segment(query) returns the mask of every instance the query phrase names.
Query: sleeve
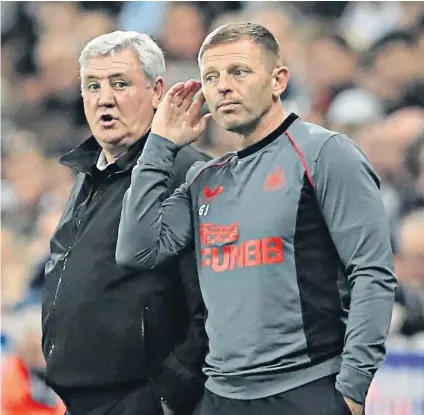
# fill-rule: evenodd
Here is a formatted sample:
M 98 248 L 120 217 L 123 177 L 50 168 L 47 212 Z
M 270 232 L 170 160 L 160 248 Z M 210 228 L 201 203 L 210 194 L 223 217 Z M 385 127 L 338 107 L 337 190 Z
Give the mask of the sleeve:
M 359 403 L 363 404 L 371 382 L 376 371 L 383 363 L 385 356 L 385 343 L 390 324 L 396 286 L 393 259 L 390 242 L 388 220 L 379 191 L 379 179 L 367 159 L 353 141 L 343 135 L 335 135 L 325 143 L 318 157 L 315 173 L 316 191 L 319 205 L 340 258 L 344 265 L 350 287 L 351 299 L 340 372 L 336 380 L 336 388 L 344 395 Z
M 170 197 L 164 200 L 168 187 L 168 180 L 172 178 L 175 157 L 180 148 L 169 140 L 151 133 L 147 140 L 144 150 L 132 172 L 131 185 L 124 195 L 119 228 L 116 252 L 116 261 L 119 266 L 142 269 L 151 269 L 171 258 L 190 245 L 193 238 L 190 201 L 186 183 L 181 185 Z
M 153 378 L 153 384 L 156 394 L 164 399 L 171 409 L 176 409 L 194 405 L 202 396 L 206 378 L 202 371 L 208 343 L 205 328 L 206 311 L 201 294 L 195 257 L 192 252 L 182 254 L 179 262 L 180 274 L 183 282 L 184 290 L 189 317 L 189 325 L 187 334 L 184 341 L 176 347 L 164 362 L 158 375 Z
M 205 377 L 202 370 L 207 348 L 207 336 L 205 330 L 205 321 L 206 311 L 200 290 L 195 253 L 192 247 L 191 212 L 190 203 L 185 184 L 180 187 L 169 197 L 165 199 L 170 189 L 177 187 L 185 178 L 190 167 L 202 158 L 201 153 L 180 148 L 168 140 L 151 133 L 142 154 L 133 170 L 131 184 L 124 198 L 116 254 L 117 264 L 138 268 L 153 268 L 171 256 L 178 255 L 177 263 L 184 293 L 188 316 L 188 327 L 184 340 L 176 346 L 163 363 L 159 371 L 151 380 L 156 396 L 163 398 L 172 409 L 184 408 L 188 405 L 196 403 L 200 398 L 204 390 Z

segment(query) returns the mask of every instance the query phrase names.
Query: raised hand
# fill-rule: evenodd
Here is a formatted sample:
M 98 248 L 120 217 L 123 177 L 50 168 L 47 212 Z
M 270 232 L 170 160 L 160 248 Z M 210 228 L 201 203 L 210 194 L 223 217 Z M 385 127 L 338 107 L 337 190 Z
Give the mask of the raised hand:
M 347 397 L 344 397 L 345 400 L 350 410 L 352 415 L 364 415 L 364 406 L 359 404 L 355 402 L 351 399 Z
M 201 83 L 193 80 L 186 81 L 175 84 L 166 94 L 163 100 L 158 107 L 152 123 L 151 132 L 159 135 L 171 141 L 180 146 L 185 146 L 197 140 L 204 131 L 211 116 L 209 113 L 203 116 L 200 113 L 205 100 L 203 93 L 200 93 L 193 103 L 194 96 L 201 89 Z

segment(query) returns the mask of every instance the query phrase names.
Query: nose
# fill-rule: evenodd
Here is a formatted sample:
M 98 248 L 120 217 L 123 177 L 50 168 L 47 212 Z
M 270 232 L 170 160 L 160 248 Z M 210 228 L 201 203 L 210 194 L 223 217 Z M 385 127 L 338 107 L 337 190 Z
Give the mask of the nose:
M 231 85 L 230 78 L 228 75 L 224 74 L 220 76 L 217 84 L 217 88 L 220 94 L 225 95 L 228 93 L 232 91 Z
M 99 106 L 104 107 L 113 107 L 115 104 L 115 100 L 113 91 L 111 87 L 107 85 L 105 85 L 100 88 L 99 99 Z

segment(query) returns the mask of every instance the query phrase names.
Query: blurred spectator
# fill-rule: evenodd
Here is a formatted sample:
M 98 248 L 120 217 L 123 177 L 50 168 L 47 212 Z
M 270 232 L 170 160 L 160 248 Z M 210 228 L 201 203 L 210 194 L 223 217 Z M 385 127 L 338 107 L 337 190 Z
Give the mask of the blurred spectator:
M 424 330 L 424 297 L 406 285 L 399 284 L 395 294 L 395 307 L 394 314 L 398 314 L 393 318 L 397 321 L 392 323 L 391 329 L 392 333 L 396 331 L 406 336 L 411 336 Z
M 403 155 L 407 148 L 424 128 L 424 109 L 418 108 L 404 108 L 395 112 L 388 117 L 378 121 L 371 125 L 366 126 L 357 132 L 356 140 L 370 159 L 375 168 L 382 178 L 396 187 L 400 188 L 410 181 L 410 176 L 403 162 Z
M 341 35 L 335 32 L 326 32 L 318 33 L 310 43 L 307 49 L 306 70 L 306 77 L 311 96 L 312 104 L 312 111 L 317 119 L 324 118 L 331 102 L 337 94 L 345 89 L 352 87 L 356 78 L 357 61 L 357 57 L 355 52 Z
M 351 44 L 361 49 L 366 49 L 373 43 L 377 41 L 387 34 L 396 29 L 400 24 L 404 15 L 404 8 L 402 2 L 394 1 L 388 2 L 366 1 L 360 2 L 348 2 L 347 7 L 344 9 L 339 21 L 340 27 L 345 33 Z
M 194 5 L 187 3 L 175 3 L 168 10 L 164 24 L 164 28 L 160 41 L 162 47 L 165 53 L 167 69 L 166 82 L 168 87 L 180 81 L 191 79 L 200 80 L 200 75 L 197 63 L 197 54 L 201 44 L 206 34 L 206 27 L 205 22 L 199 8 Z
M 411 187 L 411 176 L 404 162 L 404 155 L 407 148 L 414 140 L 424 127 L 424 109 L 416 108 L 404 108 L 392 114 L 388 117 L 377 121 L 359 128 L 354 136 L 355 141 L 359 144 L 372 163 L 382 180 L 381 187 L 381 192 L 386 209 L 393 227 L 395 227 L 402 207 L 402 199 L 406 193 L 410 194 L 409 188 Z
M 87 41 L 95 38 L 102 34 L 110 32 L 115 30 L 116 25 L 112 18 L 108 15 L 104 13 L 101 14 L 94 11 L 83 13 L 79 18 L 77 28 L 78 26 L 78 31 L 73 35 L 80 38 L 79 43 L 78 54 L 81 48 Z
M 40 307 L 35 307 L 22 310 L 19 317 L 14 319 L 12 329 L 15 349 L 14 353 L 8 354 L 2 358 L 2 365 L 1 388 L 2 393 L 1 406 L 2 414 L 7 415 L 63 415 L 66 410 L 65 406 L 51 389 L 45 384 L 44 373 L 45 364 L 41 348 L 41 334 Z
M 415 36 L 416 36 L 415 40 L 416 56 L 419 61 L 419 66 L 421 69 L 421 80 L 424 75 L 424 14 L 421 19 L 415 28 Z
M 403 14 L 402 19 L 400 23 L 400 27 L 408 29 L 414 26 L 419 22 L 423 23 L 424 9 L 424 2 L 420 1 L 414 2 L 405 1 L 401 2 L 403 9 Z
M 368 92 L 359 88 L 351 88 L 343 91 L 336 95 L 329 106 L 327 114 L 327 119 L 329 128 L 336 131 L 342 130 L 348 135 L 364 125 L 368 125 L 381 119 L 384 115 L 383 105 L 375 96 Z
M 410 144 L 405 154 L 405 165 L 412 178 L 412 182 L 405 186 L 400 192 L 401 204 L 399 211 L 399 216 L 402 217 L 416 210 L 424 209 L 424 129 L 420 136 Z
M 414 212 L 402 219 L 399 229 L 398 234 L 399 241 L 398 242 L 399 251 L 395 258 L 396 272 L 399 280 L 409 286 L 421 293 L 424 299 L 424 215 L 424 210 Z
M 15 203 L 11 207 L 11 211 L 7 212 L 2 212 L 7 223 L 9 218 L 12 225 L 16 229 L 20 229 L 21 233 L 26 234 L 30 233 L 37 217 L 40 213 L 40 204 L 43 197 L 48 190 L 49 182 L 49 173 L 43 157 L 40 153 L 33 151 L 14 152 L 4 161 L 3 166 L 5 177 L 12 187 L 15 199 Z
M 196 58 L 201 44 L 205 36 L 205 26 L 198 8 L 189 4 L 177 4 L 172 6 L 168 12 L 162 39 L 162 44 L 165 50 L 168 54 L 168 58 L 181 59 L 188 58 Z
M 397 31 L 388 34 L 373 45 L 369 51 L 364 55 L 361 63 L 362 67 L 361 75 L 358 79 L 358 83 L 378 98 L 382 100 L 389 112 L 399 108 L 403 105 L 403 100 L 409 85 L 413 85 L 421 79 L 422 73 L 420 62 L 417 57 L 414 35 L 408 31 Z
M 298 5 L 304 12 L 307 16 L 322 20 L 331 20 L 339 18 L 349 3 L 350 2 L 344 1 L 338 1 L 334 2 L 326 1 L 310 1 L 306 2 L 303 2 Z
M 12 308 L 21 298 L 24 291 L 26 290 L 28 270 L 29 265 L 23 254 L 24 248 L 23 242 L 17 237 L 13 231 L 6 229 L 2 224 L 1 235 L 1 289 L 2 311 Z
M 53 2 L 43 1 L 38 3 L 27 3 L 26 7 L 31 16 L 35 19 L 39 32 L 44 33 L 50 32 L 51 33 L 56 33 L 71 32 L 75 27 L 75 25 L 79 16 L 79 12 L 78 3 L 70 1 L 58 2 Z
M 158 39 L 161 35 L 166 16 L 166 12 L 169 6 L 169 2 L 159 1 L 133 1 L 129 2 L 125 2 L 118 19 L 118 29 L 125 31 L 137 31 L 145 33 L 149 35 L 153 38 Z

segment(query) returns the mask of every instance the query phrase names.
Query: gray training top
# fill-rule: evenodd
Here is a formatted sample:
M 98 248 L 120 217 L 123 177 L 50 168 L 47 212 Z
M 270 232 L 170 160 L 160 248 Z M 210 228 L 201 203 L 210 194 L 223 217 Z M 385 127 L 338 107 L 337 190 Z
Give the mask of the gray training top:
M 208 312 L 206 328 L 210 343 L 204 371 L 208 376 L 206 387 L 218 395 L 238 399 L 255 399 L 283 392 L 337 372 L 336 389 L 357 402 L 363 403 L 373 376 L 383 362 L 396 285 L 387 218 L 379 192 L 379 180 L 365 156 L 349 138 L 302 120 L 292 113 L 277 130 L 259 142 L 237 153 L 229 153 L 221 158 L 193 166 L 187 176 L 187 182 L 164 202 L 163 198 L 179 146 L 152 133 L 133 172 L 131 185 L 124 198 L 116 256 L 119 265 L 151 269 L 195 242 L 201 290 Z

